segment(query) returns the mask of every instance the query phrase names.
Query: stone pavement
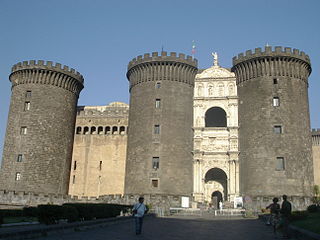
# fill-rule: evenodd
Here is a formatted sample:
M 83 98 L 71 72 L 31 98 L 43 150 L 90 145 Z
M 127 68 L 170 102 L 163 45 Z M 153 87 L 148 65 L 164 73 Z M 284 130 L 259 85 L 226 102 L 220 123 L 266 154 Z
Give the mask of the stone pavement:
M 90 229 L 84 229 L 74 232 L 65 233 L 58 235 L 57 234 L 40 238 L 37 239 L 46 240 L 130 240 L 134 240 L 138 239 L 143 240 L 206 240 L 268 240 L 275 239 L 271 227 L 265 226 L 263 222 L 257 219 L 221 219 L 186 217 L 173 217 L 161 218 L 149 217 L 144 219 L 143 231 L 141 235 L 136 236 L 134 232 L 134 224 L 133 219 L 112 224 L 107 226 Z

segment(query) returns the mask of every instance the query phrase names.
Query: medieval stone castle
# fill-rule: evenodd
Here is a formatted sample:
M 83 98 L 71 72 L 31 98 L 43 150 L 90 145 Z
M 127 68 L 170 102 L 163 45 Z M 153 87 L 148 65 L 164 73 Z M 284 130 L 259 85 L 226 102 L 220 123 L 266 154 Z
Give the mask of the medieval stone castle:
M 114 101 L 106 106 L 77 106 L 77 101 L 85 80 L 79 73 L 69 67 L 42 61 L 32 61 L 19 63 L 13 66 L 10 78 L 12 85 L 12 94 L 0 176 L 1 194 L 23 192 L 22 197 L 28 193 L 50 195 L 54 194 L 67 195 L 77 199 L 100 198 L 119 195 L 119 199 L 130 196 L 146 195 L 149 201 L 172 199 L 169 205 L 181 198 L 187 199 L 188 206 L 196 207 L 200 204 L 216 204 L 221 200 L 230 206 L 269 201 L 272 197 L 287 194 L 297 207 L 309 204 L 314 183 L 320 185 L 320 130 L 310 131 L 310 124 L 308 96 L 308 77 L 311 72 L 310 58 L 305 53 L 296 49 L 268 46 L 263 49 L 257 48 L 234 57 L 232 69 L 219 66 L 217 53 L 213 53 L 214 65 L 207 69 L 198 69 L 197 59 L 181 54 L 161 52 L 139 56 L 129 62 L 127 75 L 130 93 L 130 105 Z M 0 197 L 0 205 L 12 198 Z

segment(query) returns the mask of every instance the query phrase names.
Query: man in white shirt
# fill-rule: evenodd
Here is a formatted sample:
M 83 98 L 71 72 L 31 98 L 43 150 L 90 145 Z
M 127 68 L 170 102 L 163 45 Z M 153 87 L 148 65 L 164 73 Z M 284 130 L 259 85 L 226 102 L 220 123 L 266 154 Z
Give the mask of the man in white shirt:
M 144 198 L 143 197 L 139 197 L 139 202 L 135 204 L 134 205 L 132 210 L 135 221 L 136 233 L 136 235 L 142 234 L 141 233 L 143 221 L 143 218 L 144 214 L 148 212 L 148 208 L 143 204 L 144 200 Z

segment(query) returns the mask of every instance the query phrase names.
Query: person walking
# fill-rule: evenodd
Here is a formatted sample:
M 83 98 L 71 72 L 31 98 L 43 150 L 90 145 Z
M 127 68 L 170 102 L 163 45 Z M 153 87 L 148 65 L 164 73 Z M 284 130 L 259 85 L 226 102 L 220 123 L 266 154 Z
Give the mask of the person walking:
M 137 235 L 141 234 L 143 221 L 144 213 L 145 215 L 148 211 L 148 210 L 147 206 L 142 202 L 144 202 L 144 198 L 143 197 L 139 197 L 138 203 L 134 204 L 134 205 L 132 210 L 135 221 L 135 225 L 136 235 Z
M 273 203 L 272 203 L 266 207 L 266 209 L 270 209 L 270 215 L 267 222 L 267 225 L 272 225 L 273 227 L 274 234 L 276 234 L 276 231 L 277 225 L 279 221 L 280 205 L 278 203 L 279 199 L 276 197 L 274 198 L 273 199 Z
M 281 217 L 283 228 L 283 237 L 281 238 L 287 239 L 289 238 L 289 234 L 288 230 L 289 226 L 289 222 L 291 214 L 292 208 L 291 203 L 287 200 L 287 196 L 285 195 L 282 196 L 283 200 L 280 211 L 281 215 Z

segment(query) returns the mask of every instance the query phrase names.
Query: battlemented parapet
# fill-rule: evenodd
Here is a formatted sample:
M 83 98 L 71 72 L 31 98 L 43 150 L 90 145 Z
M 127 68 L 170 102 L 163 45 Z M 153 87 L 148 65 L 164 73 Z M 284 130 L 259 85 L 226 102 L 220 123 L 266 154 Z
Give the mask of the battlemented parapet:
M 297 49 L 292 49 L 287 47 L 283 48 L 279 46 L 275 47 L 273 50 L 271 46 L 266 46 L 263 52 L 261 48 L 256 48 L 254 52 L 248 49 L 245 53 L 241 53 L 237 56 L 233 58 L 233 66 L 232 71 L 234 71 L 237 76 L 237 82 L 238 84 L 244 81 L 265 75 L 270 76 L 279 77 L 283 76 L 287 76 L 297 78 L 307 82 L 308 77 L 311 72 L 311 66 L 309 56 L 304 53 L 304 52 Z
M 308 77 L 311 72 L 310 58 L 305 53 L 296 49 L 277 47 L 273 48 L 268 45 L 263 52 L 257 47 L 254 53 L 248 51 L 233 58 L 233 64 L 232 71 L 236 73 L 239 101 L 239 139 L 240 153 L 239 157 L 240 167 L 240 191 L 243 195 L 252 197 L 259 196 L 282 195 L 308 197 L 312 196 L 313 172 L 308 95 Z
M 193 182 L 192 176 L 193 172 L 192 154 L 193 148 L 193 134 L 192 130 L 193 122 L 193 95 L 194 79 L 197 72 L 197 60 L 183 54 L 172 53 L 168 57 L 166 52 L 162 52 L 160 57 L 157 53 L 143 55 L 129 62 L 127 76 L 130 83 L 130 94 L 129 123 L 127 157 L 126 167 L 125 188 L 125 194 L 184 194 L 188 196 L 192 194 Z
M 12 73 L 10 76 L 10 80 L 12 83 L 13 87 L 20 84 L 32 83 L 53 85 L 64 88 L 75 93 L 76 93 L 78 96 L 83 87 L 84 79 L 82 75 L 78 72 L 73 69 L 59 63 L 54 63 L 51 61 L 35 60 L 26 61 L 20 62 L 16 64 L 12 67 Z
M 5 141 L 3 155 L 2 167 L 0 176 L 1 188 L 7 190 L 62 194 L 67 194 L 69 178 L 75 125 L 76 109 L 79 94 L 83 87 L 83 77 L 75 70 L 57 63 L 30 60 L 19 63 L 13 66 L 11 74 L 9 78 L 12 83 L 12 93 Z
M 173 81 L 184 82 L 189 84 L 193 86 L 195 80 L 191 77 L 195 74 L 194 72 L 197 67 L 197 60 L 191 57 L 184 54 L 178 54 L 172 51 L 169 56 L 166 52 L 161 52 L 161 55 L 157 52 L 153 52 L 151 55 L 148 53 L 141 55 L 129 62 L 128 67 L 127 78 L 130 79 L 130 91 L 133 86 L 143 82 L 154 81 L 168 80 Z

